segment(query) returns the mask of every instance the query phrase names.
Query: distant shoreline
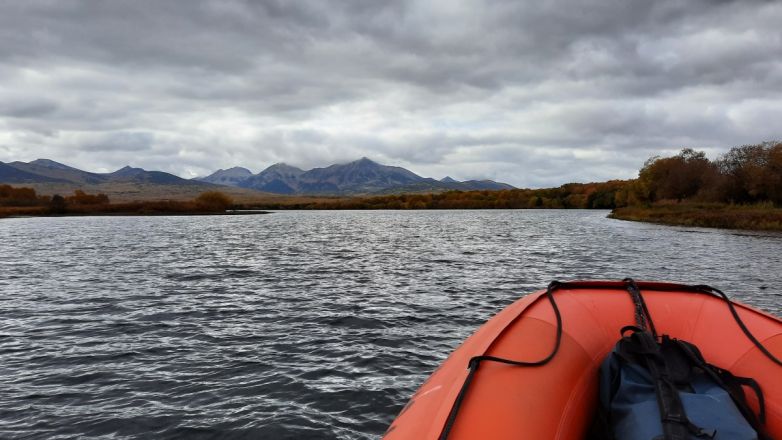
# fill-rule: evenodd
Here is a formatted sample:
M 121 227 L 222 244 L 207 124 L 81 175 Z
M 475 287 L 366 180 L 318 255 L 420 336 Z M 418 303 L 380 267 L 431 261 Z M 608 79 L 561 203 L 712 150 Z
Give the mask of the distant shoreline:
M 272 214 L 274 211 L 262 210 L 226 210 L 225 212 L 205 211 L 180 212 L 176 211 L 166 212 L 161 211 L 155 212 L 136 212 L 132 211 L 124 212 L 71 212 L 61 213 L 39 212 L 8 212 L 0 209 L 0 219 L 19 218 L 54 217 L 112 217 L 131 216 L 135 217 L 180 216 L 225 216 L 248 215 L 255 215 Z
M 668 204 L 646 207 L 625 207 L 613 209 L 607 217 L 612 219 L 657 224 L 671 226 L 683 226 L 728 229 L 767 231 L 782 231 L 782 209 L 767 205 L 688 204 Z M 131 216 L 135 217 L 158 216 L 211 216 L 272 214 L 275 210 L 259 209 L 230 209 L 223 211 L 157 211 L 151 212 L 129 211 L 104 211 L 53 213 L 37 207 L 33 208 L 10 210 L 0 209 L 0 218 L 65 217 L 108 217 Z M 341 211 L 348 210 L 371 211 L 383 210 L 406 211 L 435 211 L 447 209 L 464 210 L 486 210 L 486 208 L 357 208 L 306 206 L 308 207 L 282 206 L 275 209 L 281 211 L 301 210 L 306 211 Z M 516 210 L 547 210 L 563 208 L 509 208 Z M 503 208 L 487 208 L 490 210 Z

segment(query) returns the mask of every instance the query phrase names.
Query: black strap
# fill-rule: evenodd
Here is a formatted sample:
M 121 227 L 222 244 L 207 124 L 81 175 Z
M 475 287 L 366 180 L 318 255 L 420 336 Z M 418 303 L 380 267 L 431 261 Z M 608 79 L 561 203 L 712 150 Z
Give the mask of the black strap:
M 542 359 L 537 361 L 520 361 L 485 355 L 472 357 L 468 364 L 469 372 L 455 400 L 439 439 L 443 440 L 447 439 L 455 423 L 458 413 L 466 395 L 468 389 L 481 362 L 486 361 L 498 362 L 515 366 L 530 367 L 546 365 L 550 360 L 554 358 L 558 351 L 561 343 L 562 333 L 562 320 L 561 315 L 553 295 L 554 290 L 559 288 L 564 284 L 557 281 L 552 281 L 547 288 L 546 295 L 553 309 L 556 320 L 556 334 L 554 346 L 549 355 Z
M 703 358 L 694 346 L 683 341 L 673 339 L 672 341 L 690 358 L 692 362 L 707 374 L 714 382 L 727 391 L 736 406 L 745 418 L 755 430 L 761 440 L 770 440 L 771 438 L 766 432 L 763 426 L 765 423 L 765 400 L 760 385 L 753 378 L 737 376 L 729 371 L 708 363 Z M 757 416 L 748 403 L 742 386 L 746 386 L 752 390 L 758 400 L 758 405 L 759 408 Z
M 733 304 L 725 293 L 720 290 L 707 285 L 695 285 L 697 286 L 691 286 L 699 291 L 721 297 L 727 304 L 734 319 L 744 333 L 765 356 L 777 365 L 782 366 L 782 361 L 771 353 L 768 350 L 762 343 L 758 341 L 754 335 L 749 330 L 743 322 L 737 312 Z
M 688 418 L 668 365 L 663 356 L 657 341 L 658 337 L 652 318 L 639 287 L 632 278 L 625 278 L 626 289 L 630 295 L 634 306 L 634 316 L 637 327 L 625 327 L 620 331 L 624 338 L 616 354 L 628 362 L 641 363 L 652 376 L 656 394 L 661 423 L 665 440 L 687 440 L 690 434 L 700 437 L 714 437 L 714 432 L 705 430 L 693 424 Z M 623 336 L 629 330 L 634 332 L 629 336 Z
M 702 438 L 714 438 L 715 431 L 702 428 L 692 423 L 687 416 L 677 388 L 672 378 L 665 358 L 655 337 L 648 331 L 636 329 L 630 336 L 624 336 L 620 344 L 619 351 L 622 358 L 643 365 L 652 376 L 665 440 L 687 440 L 692 435 Z
M 728 371 L 708 363 L 705 360 L 697 349 L 689 344 L 677 339 L 669 340 L 676 345 L 691 361 L 691 362 L 702 370 L 716 383 L 727 391 L 739 409 L 753 426 L 757 427 L 761 424 L 765 423 L 765 400 L 761 389 L 758 383 L 752 378 L 737 376 Z M 748 386 L 755 394 L 759 403 L 759 411 L 757 417 L 754 413 L 748 406 L 745 395 L 741 389 L 742 385 Z
M 626 284 L 626 288 L 630 295 L 633 301 L 635 309 L 635 319 L 637 326 L 645 330 L 649 329 L 656 340 L 658 335 L 652 319 L 640 290 L 637 284 L 633 279 L 628 277 L 622 281 Z

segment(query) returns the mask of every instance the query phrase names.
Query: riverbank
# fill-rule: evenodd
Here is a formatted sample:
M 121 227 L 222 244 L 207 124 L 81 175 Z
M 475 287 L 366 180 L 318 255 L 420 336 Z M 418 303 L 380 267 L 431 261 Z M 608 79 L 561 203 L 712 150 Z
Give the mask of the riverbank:
M 178 215 L 182 216 L 197 215 L 254 215 L 271 213 L 258 207 L 235 203 L 231 197 L 219 191 L 210 191 L 202 193 L 192 200 L 143 200 L 128 202 L 112 203 L 105 194 L 88 194 L 81 190 L 74 191 L 73 195 L 40 196 L 33 188 L 0 185 L 0 218 L 16 217 L 63 216 L 163 216 Z
M 776 208 L 770 204 L 746 205 L 711 204 L 662 204 L 649 207 L 632 206 L 614 209 L 609 216 L 614 219 L 672 225 L 732 229 L 778 231 L 782 231 L 782 208 Z
M 251 215 L 270 214 L 272 211 L 252 209 L 222 209 L 204 208 L 181 202 L 140 202 L 138 203 L 127 203 L 90 206 L 78 206 L 55 210 L 44 206 L 20 207 L 0 207 L 0 218 L 29 217 L 45 217 L 54 216 L 58 217 L 71 216 L 169 216 L 224 215 Z

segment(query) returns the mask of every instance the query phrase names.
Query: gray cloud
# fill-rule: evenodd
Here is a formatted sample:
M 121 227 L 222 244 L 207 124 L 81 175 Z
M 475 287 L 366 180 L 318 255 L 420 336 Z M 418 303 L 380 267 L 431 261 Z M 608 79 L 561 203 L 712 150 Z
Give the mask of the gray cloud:
M 143 132 L 111 132 L 106 134 L 100 134 L 94 137 L 81 143 L 81 150 L 89 152 L 109 152 L 113 151 L 132 152 L 138 152 L 150 150 L 155 143 L 155 136 L 149 133 Z
M 100 172 L 128 164 L 190 176 L 240 164 L 257 171 L 279 160 L 308 168 L 365 156 L 434 177 L 493 178 L 521 186 L 546 186 L 569 182 L 631 177 L 649 155 L 674 152 L 683 146 L 701 148 L 714 156 L 734 145 L 781 137 L 777 123 L 782 115 L 782 3 L 761 1 L 721 1 L 561 0 L 550 2 L 488 0 L 459 2 L 431 1 L 248 1 L 234 0 L 101 2 L 82 0 L 0 2 L 0 161 L 46 157 Z

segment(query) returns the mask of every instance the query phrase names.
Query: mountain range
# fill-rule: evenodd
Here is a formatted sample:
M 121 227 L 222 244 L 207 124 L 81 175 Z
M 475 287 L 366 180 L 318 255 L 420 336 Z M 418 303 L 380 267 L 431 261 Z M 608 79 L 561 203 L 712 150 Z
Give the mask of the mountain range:
M 0 183 L 16 184 L 39 183 L 63 183 L 96 185 L 113 182 L 125 182 L 146 183 L 166 185 L 197 185 L 201 183 L 179 177 L 168 173 L 157 171 L 147 171 L 143 169 L 126 166 L 111 173 L 94 173 L 81 170 L 47 159 L 39 159 L 29 162 L 20 162 L 0 163 Z
M 439 192 L 449 190 L 497 190 L 514 188 L 510 185 L 487 180 L 457 181 L 449 177 L 439 180 L 422 177 L 402 167 L 382 165 L 366 158 L 347 163 L 305 170 L 282 163 L 275 164 L 256 174 L 245 168 L 235 167 L 225 170 L 219 170 L 204 178 L 185 179 L 172 174 L 127 166 L 110 173 L 94 173 L 85 171 L 47 159 L 39 159 L 27 162 L 0 163 L 0 183 L 31 186 L 44 194 L 82 189 L 93 192 L 104 192 L 114 199 L 146 198 L 151 193 L 157 194 L 156 198 L 166 198 L 174 194 L 185 196 L 216 189 L 240 196 L 259 195 L 259 192 L 288 195 L 338 195 L 383 194 L 411 192 Z
M 303 194 L 340 195 L 371 194 L 455 190 L 493 190 L 510 189 L 514 186 L 489 180 L 478 180 L 458 181 L 449 177 L 438 180 L 420 176 L 404 168 L 379 164 L 367 158 L 363 158 L 346 164 L 336 164 L 323 168 L 314 168 L 306 171 L 299 168 L 282 163 L 272 165 L 257 174 L 253 174 L 246 168 L 236 167 L 225 170 L 219 170 L 208 176 L 195 179 L 204 182 L 233 186 L 280 194 Z
M 111 200 L 117 202 L 140 200 L 184 200 L 191 199 L 206 191 L 219 190 L 238 200 L 252 200 L 264 195 L 254 190 L 224 186 L 181 178 L 175 175 L 159 171 L 151 171 L 127 166 L 110 173 L 95 173 L 85 171 L 47 159 L 39 159 L 29 162 L 20 162 L 0 163 L 0 184 L 31 187 L 41 195 L 69 194 L 78 189 L 91 193 L 102 193 L 108 195 Z

